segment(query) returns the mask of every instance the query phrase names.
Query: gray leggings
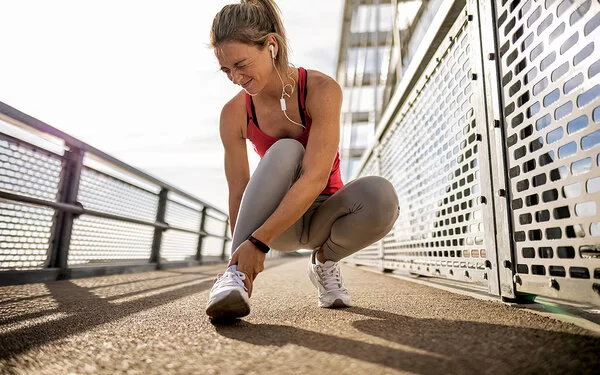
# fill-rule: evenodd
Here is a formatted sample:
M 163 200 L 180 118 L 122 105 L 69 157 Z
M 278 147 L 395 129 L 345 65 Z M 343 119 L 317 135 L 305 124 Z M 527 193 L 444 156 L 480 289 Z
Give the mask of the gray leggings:
M 302 249 L 322 249 L 326 259 L 338 261 L 368 246 L 382 238 L 390 231 L 399 213 L 399 205 L 397 196 L 392 184 L 382 177 L 369 176 L 354 180 L 332 195 L 319 195 L 303 216 L 270 244 L 273 249 L 286 252 Z M 233 251 L 271 215 L 299 176 L 305 148 L 297 141 L 292 139 L 282 139 L 273 144 L 260 161 L 247 186 L 242 199 L 232 241 Z

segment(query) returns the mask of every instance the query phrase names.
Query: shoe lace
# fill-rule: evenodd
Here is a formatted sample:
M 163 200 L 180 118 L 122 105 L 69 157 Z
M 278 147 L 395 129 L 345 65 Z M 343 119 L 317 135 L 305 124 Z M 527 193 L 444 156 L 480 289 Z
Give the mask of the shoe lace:
M 244 281 L 246 277 L 244 273 L 239 271 L 226 271 L 225 273 L 219 274 L 215 286 L 217 285 L 221 287 L 224 286 L 235 286 L 233 287 L 242 286 L 247 292 L 247 289 L 243 281 Z
M 317 271 L 321 277 L 322 283 L 326 291 L 343 291 L 346 289 L 343 285 L 342 279 L 339 266 L 336 262 L 335 264 L 329 267 L 317 266 Z

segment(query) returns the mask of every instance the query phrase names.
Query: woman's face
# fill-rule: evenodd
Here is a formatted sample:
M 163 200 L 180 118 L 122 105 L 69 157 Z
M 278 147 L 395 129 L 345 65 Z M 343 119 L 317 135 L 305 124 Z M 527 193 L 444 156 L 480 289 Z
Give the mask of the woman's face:
M 259 49 L 259 47 L 235 41 L 221 43 L 214 51 L 222 70 L 233 83 L 241 86 L 249 95 L 256 95 L 266 86 L 273 69 L 270 53 L 268 48 Z

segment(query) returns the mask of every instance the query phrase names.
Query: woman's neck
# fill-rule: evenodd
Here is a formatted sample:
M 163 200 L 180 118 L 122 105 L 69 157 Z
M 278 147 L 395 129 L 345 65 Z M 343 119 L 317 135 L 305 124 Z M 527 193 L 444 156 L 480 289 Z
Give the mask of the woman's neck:
M 279 101 L 282 95 L 282 86 L 287 85 L 285 88 L 285 92 L 293 98 L 298 89 L 298 74 L 297 69 L 288 66 L 287 72 L 283 73 L 280 72 L 281 80 L 276 71 L 274 71 L 270 80 L 262 91 L 257 96 L 264 100 L 271 102 L 272 101 Z M 288 99 L 287 94 L 285 99 Z M 281 84 L 283 79 L 283 85 Z

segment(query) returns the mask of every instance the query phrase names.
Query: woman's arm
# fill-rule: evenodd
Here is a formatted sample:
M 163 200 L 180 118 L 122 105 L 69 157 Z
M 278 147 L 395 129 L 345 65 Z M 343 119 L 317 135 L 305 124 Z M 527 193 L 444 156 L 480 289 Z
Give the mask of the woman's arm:
M 340 116 L 342 100 L 342 92 L 340 86 L 331 78 L 315 72 L 316 76 L 309 86 L 309 91 L 306 104 L 312 119 L 310 134 L 302 164 L 301 175 L 285 196 L 273 214 L 252 235 L 265 243 L 269 243 L 281 234 L 301 217 L 311 205 L 315 199 L 323 190 L 327 184 L 335 156 L 338 150 L 340 135 Z
M 231 233 L 233 234 L 240 205 L 243 194 L 250 177 L 246 142 L 239 126 L 240 116 L 239 111 L 236 107 L 235 98 L 223 107 L 220 119 L 220 134 L 224 149 L 224 166 L 229 192 L 229 212 Z

